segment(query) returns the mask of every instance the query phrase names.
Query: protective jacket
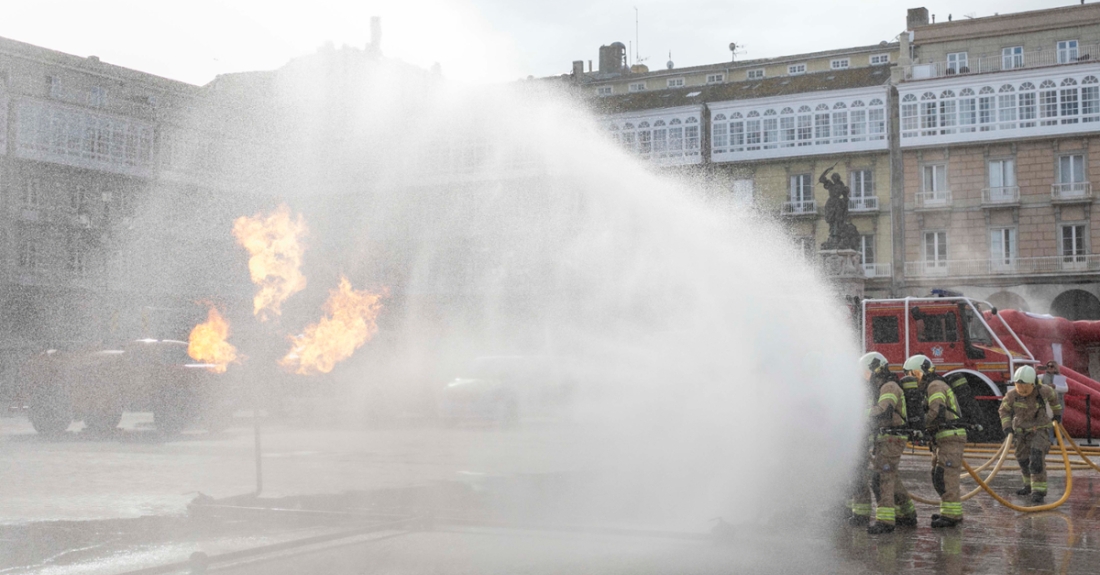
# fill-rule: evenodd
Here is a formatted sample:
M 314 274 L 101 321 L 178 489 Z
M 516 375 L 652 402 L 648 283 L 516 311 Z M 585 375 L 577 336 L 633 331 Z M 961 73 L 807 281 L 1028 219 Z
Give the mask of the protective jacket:
M 1020 396 L 1015 389 L 1011 390 L 1004 396 L 999 411 L 1003 430 L 1009 431 L 1014 429 L 1031 430 L 1051 427 L 1051 419 L 1045 407 L 1049 405 L 1053 414 L 1057 416 L 1062 413 L 1062 407 L 1053 388 L 1045 385 L 1036 385 L 1033 392 L 1027 397 Z
M 899 384 L 891 380 L 887 380 L 879 388 L 878 400 L 869 410 L 868 415 L 873 425 L 883 428 L 905 428 L 907 421 L 907 411 L 905 397 Z
M 926 391 L 928 400 L 925 423 L 929 432 L 933 433 L 936 440 L 951 436 L 966 437 L 966 429 L 960 425 L 961 412 L 956 398 L 951 388 L 942 379 L 933 379 L 928 385 Z

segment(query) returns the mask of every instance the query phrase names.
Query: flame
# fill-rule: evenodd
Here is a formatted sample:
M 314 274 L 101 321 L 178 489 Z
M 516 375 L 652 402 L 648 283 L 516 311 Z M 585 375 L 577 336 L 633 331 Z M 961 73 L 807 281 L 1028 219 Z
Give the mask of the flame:
M 380 301 L 385 294 L 373 294 L 367 291 L 354 291 L 349 281 L 342 277 L 338 288 L 330 291 L 330 295 L 325 305 L 326 316 L 317 323 L 306 327 L 303 335 L 290 337 L 292 349 L 278 364 L 284 368 L 297 374 L 306 375 L 331 372 L 337 362 L 348 358 L 377 332 L 376 318 L 382 307 Z
M 188 353 L 194 360 L 205 363 L 212 364 L 211 371 L 218 373 L 226 372 L 228 364 L 237 360 L 237 351 L 235 347 L 226 341 L 229 334 L 229 326 L 215 308 L 211 307 L 206 322 L 195 326 L 191 332 L 189 338 Z
M 268 217 L 261 214 L 251 217 L 241 217 L 234 221 L 233 233 L 237 240 L 250 254 L 249 267 L 251 279 L 260 289 L 254 298 L 254 314 L 264 321 L 271 315 L 280 315 L 282 303 L 295 293 L 306 288 L 306 279 L 300 272 L 303 250 L 298 238 L 305 235 L 307 229 L 300 215 L 295 221 L 291 219 L 289 208 L 284 204 Z

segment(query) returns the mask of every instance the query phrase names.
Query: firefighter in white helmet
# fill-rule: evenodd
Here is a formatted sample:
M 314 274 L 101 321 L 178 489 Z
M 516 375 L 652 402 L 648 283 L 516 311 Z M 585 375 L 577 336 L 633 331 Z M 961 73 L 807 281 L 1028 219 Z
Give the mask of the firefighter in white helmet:
M 869 384 L 872 397 L 867 413 L 873 443 L 870 469 L 864 468 L 865 472 L 854 494 L 851 524 L 869 523 L 871 492 L 876 500 L 875 523 L 867 528 L 869 534 L 888 533 L 894 531 L 895 525 L 916 526 L 917 522 L 915 507 L 898 476 L 898 467 L 908 439 L 907 410 L 905 397 L 896 377 L 889 369 L 888 360 L 879 352 L 871 352 L 861 357 L 859 362 L 864 380 Z
M 1005 395 L 999 409 L 1002 427 L 1006 433 L 1014 433 L 1015 456 L 1019 464 L 1024 486 L 1015 493 L 1022 496 L 1031 495 L 1031 502 L 1042 503 L 1047 491 L 1046 472 L 1044 463 L 1051 446 L 1049 433 L 1052 427 L 1052 420 L 1060 423 L 1062 419 L 1062 406 L 1053 388 L 1045 385 L 1037 385 L 1036 371 L 1032 366 L 1026 365 L 1017 369 L 1013 377 L 1014 388 Z M 1047 410 L 1049 404 L 1052 415 L 1048 415 Z
M 924 396 L 925 406 L 925 417 L 924 424 L 929 437 L 932 454 L 932 479 L 934 487 L 941 498 L 940 513 L 932 516 L 932 528 L 952 527 L 964 520 L 959 487 L 959 478 L 966 441 L 966 430 L 961 421 L 961 412 L 952 389 L 935 374 L 934 365 L 929 358 L 920 353 L 907 359 L 903 366 L 906 375 L 914 378 Z

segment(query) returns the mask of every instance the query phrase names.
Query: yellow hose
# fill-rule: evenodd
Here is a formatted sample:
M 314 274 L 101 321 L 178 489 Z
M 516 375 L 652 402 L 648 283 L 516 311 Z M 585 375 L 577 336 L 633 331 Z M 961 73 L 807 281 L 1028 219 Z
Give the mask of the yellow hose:
M 994 468 L 986 478 L 987 482 L 992 480 L 999 472 L 1008 454 L 1008 446 L 1013 438 L 1010 432 L 1006 439 L 996 464 Z M 925 499 L 910 493 L 910 498 L 919 503 L 930 505 L 939 505 L 940 501 Z M 980 486 L 960 497 L 960 501 L 966 501 L 973 497 L 983 489 Z M 990 459 L 983 467 L 994 460 Z
M 1060 506 L 1067 501 L 1072 491 L 1073 484 L 1072 473 L 1067 450 L 1063 438 L 1063 429 L 1060 424 L 1055 423 L 1054 427 L 1057 441 L 1061 450 L 1066 471 L 1066 484 L 1065 491 L 1061 498 L 1055 502 L 1043 505 L 1027 507 L 1016 505 L 1006 500 L 990 488 L 986 482 L 963 460 L 963 464 L 965 468 L 979 485 L 983 489 L 1002 505 L 1019 512 L 1031 513 L 1051 510 Z
M 1100 471 L 1100 468 L 1087 457 L 1077 443 L 1071 439 L 1069 443 L 1077 454 L 1088 466 L 1097 471 Z

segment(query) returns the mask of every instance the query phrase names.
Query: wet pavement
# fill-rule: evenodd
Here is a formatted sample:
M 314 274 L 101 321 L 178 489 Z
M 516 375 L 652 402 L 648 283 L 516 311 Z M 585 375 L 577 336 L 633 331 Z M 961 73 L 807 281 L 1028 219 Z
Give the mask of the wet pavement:
M 710 518 L 701 518 L 696 527 L 670 531 L 612 516 L 579 515 L 559 505 L 584 478 L 576 461 L 555 460 L 528 448 L 545 441 L 575 441 L 537 427 L 507 431 L 491 429 L 441 430 L 426 428 L 339 431 L 272 426 L 265 438 L 265 494 L 258 499 L 246 495 L 253 487 L 250 429 L 238 428 L 217 436 L 198 434 L 163 439 L 147 428 L 141 416 L 127 416 L 124 432 L 104 439 L 71 432 L 60 440 L 44 440 L 27 432 L 25 420 L 1 419 L 0 508 L 0 573 L 96 574 L 139 572 L 190 573 L 188 561 L 196 552 L 207 556 L 210 572 L 251 574 L 310 573 L 954 573 L 1100 573 L 1100 472 L 1075 471 L 1072 497 L 1057 510 L 1031 515 L 1008 510 L 983 493 L 965 503 L 966 521 L 956 529 L 934 530 L 928 524 L 932 506 L 918 505 L 921 525 L 878 537 L 848 526 L 824 508 L 732 526 L 724 537 L 712 537 Z M 903 479 L 913 492 L 932 499 L 927 457 L 911 454 L 904 458 Z M 1029 504 L 1011 493 L 1019 486 L 1017 473 L 1004 470 L 991 485 L 1015 504 Z M 1061 496 L 1065 474 L 1051 467 L 1051 502 Z

